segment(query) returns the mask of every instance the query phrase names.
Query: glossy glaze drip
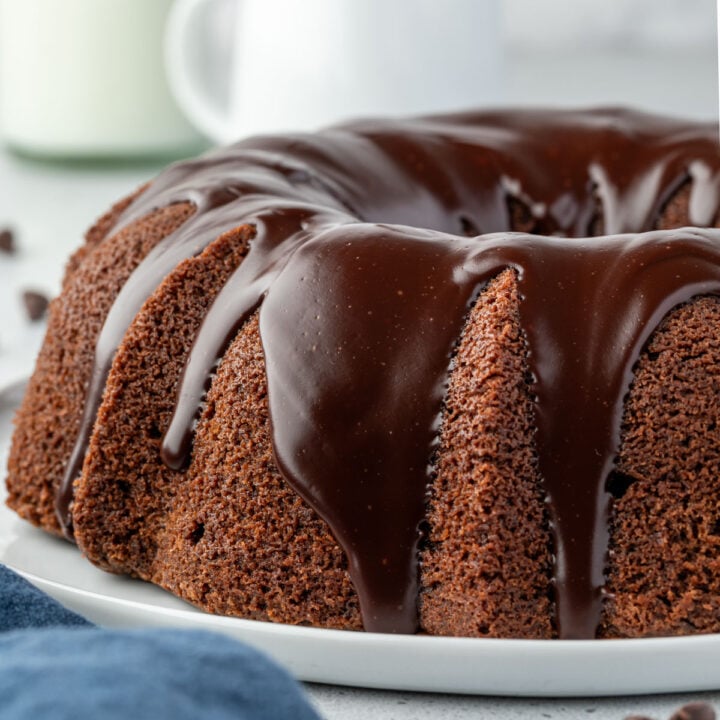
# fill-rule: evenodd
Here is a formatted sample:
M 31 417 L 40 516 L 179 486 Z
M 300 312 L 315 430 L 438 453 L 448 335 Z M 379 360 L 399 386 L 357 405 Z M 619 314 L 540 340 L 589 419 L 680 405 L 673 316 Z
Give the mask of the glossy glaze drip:
M 377 630 L 411 632 L 415 627 L 415 550 L 431 468 L 427 467 L 439 426 L 450 355 L 468 306 L 477 289 L 508 266 L 516 270 L 522 299 L 520 312 L 529 347 L 529 364 L 535 380 L 538 459 L 548 498 L 557 556 L 556 577 L 559 631 L 566 638 L 593 637 L 600 615 L 610 496 L 604 489 L 619 450 L 623 401 L 632 380 L 632 367 L 651 332 L 671 308 L 697 295 L 720 292 L 720 231 L 702 235 L 689 230 L 577 240 L 570 249 L 564 240 L 525 235 L 489 235 L 461 242 L 457 238 L 408 229 L 359 225 L 329 232 L 304 245 L 272 287 L 261 310 L 261 332 L 266 359 L 276 458 L 283 473 L 328 522 L 349 554 L 366 624 Z
M 132 275 L 115 304 L 101 334 L 82 430 L 58 500 L 58 513 L 69 531 L 73 479 L 77 478 L 112 357 L 136 311 L 180 259 L 194 255 L 224 231 L 246 223 L 255 231 L 248 255 L 209 310 L 187 362 L 175 415 L 163 443 L 163 458 L 178 469 L 188 460 L 194 423 L 212 370 L 237 330 L 257 306 L 267 367 L 275 455 L 284 477 L 328 523 L 347 554 L 367 629 L 408 632 L 416 630 L 417 545 L 451 355 L 469 306 L 482 286 L 504 268 L 515 267 L 523 299 L 520 310 L 535 381 L 538 456 L 555 537 L 558 620 L 562 637 L 592 637 L 599 618 L 609 498 L 603 487 L 618 450 L 622 405 L 641 346 L 666 312 L 693 296 L 720 290 L 718 235 L 688 232 L 572 241 L 506 234 L 467 239 L 458 235 L 511 229 L 509 197 L 518 198 L 531 212 L 534 232 L 582 237 L 599 224 L 608 232 L 640 232 L 653 228 L 666 201 L 689 180 L 691 221 L 711 223 L 717 214 L 719 162 L 715 128 L 617 111 L 584 113 L 529 112 L 474 114 L 401 122 L 358 123 L 307 136 L 250 139 L 231 149 L 168 169 L 121 218 L 123 226 L 168 203 L 192 200 L 198 213 L 158 246 Z M 423 227 L 427 230 L 376 224 L 382 222 Z

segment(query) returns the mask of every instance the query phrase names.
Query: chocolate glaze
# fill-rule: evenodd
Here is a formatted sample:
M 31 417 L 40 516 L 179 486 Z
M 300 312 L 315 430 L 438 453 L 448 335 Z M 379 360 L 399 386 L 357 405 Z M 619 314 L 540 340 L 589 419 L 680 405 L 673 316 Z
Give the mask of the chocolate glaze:
M 619 449 L 623 404 L 641 348 L 667 311 L 699 294 L 720 293 L 720 234 L 713 231 L 651 232 L 669 198 L 689 182 L 691 222 L 712 224 L 718 212 L 720 167 L 716 128 L 616 110 L 585 112 L 474 113 L 416 120 L 354 123 L 310 135 L 255 138 L 197 160 L 170 167 L 126 212 L 118 225 L 123 228 L 159 206 L 190 200 L 198 207 L 195 215 L 151 252 L 129 279 L 111 310 L 100 337 L 81 431 L 58 498 L 58 514 L 70 533 L 72 484 L 79 473 L 113 355 L 136 312 L 178 262 L 199 252 L 223 232 L 245 223 L 254 233 L 247 256 L 209 309 L 186 365 L 174 416 L 163 442 L 163 458 L 172 468 L 181 469 L 190 457 L 194 424 L 212 372 L 237 330 L 258 306 L 267 370 L 274 451 L 282 475 L 327 522 L 346 552 L 368 630 L 412 632 L 417 628 L 417 553 L 451 357 L 469 307 L 489 280 L 508 266 L 516 271 L 521 292 L 520 315 L 527 340 L 536 401 L 538 460 L 546 491 L 556 553 L 555 580 L 560 637 L 593 637 L 600 615 L 610 496 L 604 488 Z M 644 233 L 572 240 L 497 232 L 511 230 L 511 201 L 526 207 L 534 233 L 581 237 L 600 227 L 606 233 Z

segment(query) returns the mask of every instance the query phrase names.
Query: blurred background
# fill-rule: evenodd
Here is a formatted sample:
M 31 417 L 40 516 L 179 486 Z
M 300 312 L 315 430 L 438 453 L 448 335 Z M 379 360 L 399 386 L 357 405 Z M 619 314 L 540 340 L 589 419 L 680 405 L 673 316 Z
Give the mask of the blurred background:
M 425 112 L 468 106 L 526 105 L 573 106 L 620 104 L 716 122 L 718 109 L 718 73 L 715 1 L 707 0 L 445 0 L 184 0 L 0 0 L 0 305 L 4 314 L 0 329 L 0 384 L 29 371 L 42 331 L 42 321 L 22 296 L 28 290 L 50 297 L 56 292 L 65 260 L 91 222 L 113 202 L 158 172 L 167 162 L 250 133 L 288 129 L 309 129 L 353 115 Z
M 592 105 L 602 103 L 629 104 L 655 111 L 704 119 L 716 119 L 718 110 L 716 3 L 712 0 L 606 0 L 575 0 L 568 2 L 553 0 L 505 0 L 502 4 L 502 27 L 505 64 L 505 101 L 512 104 Z

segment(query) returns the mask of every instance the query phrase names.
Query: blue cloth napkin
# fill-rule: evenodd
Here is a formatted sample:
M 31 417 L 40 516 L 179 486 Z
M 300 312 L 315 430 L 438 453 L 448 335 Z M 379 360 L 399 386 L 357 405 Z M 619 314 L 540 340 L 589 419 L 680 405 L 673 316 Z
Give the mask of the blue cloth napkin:
M 198 720 L 320 720 L 300 688 L 287 672 L 256 650 L 222 635 L 209 632 L 167 629 L 127 630 L 108 630 L 95 627 L 82 617 L 69 611 L 4 566 L 0 565 L 0 717 L 4 720 Z

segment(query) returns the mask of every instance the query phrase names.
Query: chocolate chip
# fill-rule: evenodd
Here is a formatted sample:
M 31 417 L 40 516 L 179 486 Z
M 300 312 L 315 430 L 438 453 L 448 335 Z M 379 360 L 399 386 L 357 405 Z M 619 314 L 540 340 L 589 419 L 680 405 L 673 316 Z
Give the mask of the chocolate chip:
M 714 710 L 709 704 L 702 702 L 692 702 L 683 706 L 673 713 L 669 720 L 716 720 L 716 714 Z M 651 720 L 645 716 L 632 715 L 625 718 L 625 720 Z
M 24 303 L 27 315 L 31 321 L 38 321 L 44 316 L 48 306 L 48 298 L 42 293 L 31 290 L 27 290 L 22 293 L 23 304 Z
M 693 702 L 685 705 L 678 710 L 671 716 L 670 720 L 716 720 L 716 714 L 714 710 L 709 704 L 702 702 Z
M 0 252 L 7 254 L 13 254 L 16 252 L 15 237 L 13 232 L 9 228 L 0 229 Z

